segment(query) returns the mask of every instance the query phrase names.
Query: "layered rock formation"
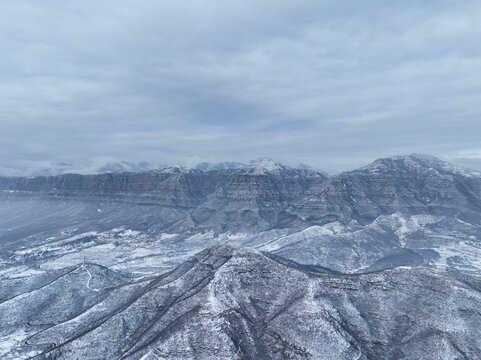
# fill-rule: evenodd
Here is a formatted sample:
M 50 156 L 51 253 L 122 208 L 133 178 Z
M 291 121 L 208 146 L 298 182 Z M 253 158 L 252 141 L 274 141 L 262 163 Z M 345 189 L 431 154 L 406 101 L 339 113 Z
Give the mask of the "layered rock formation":
M 66 266 L 82 258 L 65 257 L 66 250 L 91 259 L 93 255 L 103 251 L 106 266 L 120 261 L 126 264 L 133 259 L 137 262 L 149 255 L 156 256 L 155 263 L 164 258 L 163 267 L 171 267 L 185 257 L 210 245 L 229 243 L 249 246 L 276 253 L 302 263 L 327 267 L 344 272 L 365 271 L 406 264 L 451 268 L 474 274 L 481 274 L 481 260 L 478 256 L 481 232 L 481 174 L 456 167 L 433 157 L 422 155 L 412 155 L 380 159 L 363 168 L 329 177 L 307 168 L 296 169 L 284 166 L 271 160 L 260 159 L 247 165 L 221 166 L 217 169 L 187 169 L 179 167 L 141 173 L 119 173 L 83 176 L 77 175 L 25 178 L 0 178 L 0 261 L 19 266 L 31 264 L 38 266 L 62 257 Z M 139 236 L 119 236 L 123 231 L 134 231 Z M 28 252 L 34 243 L 36 250 Z

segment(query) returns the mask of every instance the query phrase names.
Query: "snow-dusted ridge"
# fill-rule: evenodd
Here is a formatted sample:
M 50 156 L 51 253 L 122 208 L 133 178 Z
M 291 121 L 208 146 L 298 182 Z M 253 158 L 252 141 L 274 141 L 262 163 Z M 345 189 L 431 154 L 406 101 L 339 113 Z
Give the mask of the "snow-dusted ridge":
M 481 351 L 481 343 L 477 331 L 481 325 L 480 280 L 452 272 L 405 266 L 359 275 L 347 275 L 315 270 L 269 254 L 236 246 L 218 246 L 205 249 L 181 264 L 169 273 L 139 280 L 135 280 L 93 264 L 87 264 L 90 276 L 87 283 L 83 265 L 60 270 L 48 277 L 30 278 L 29 283 L 0 282 L 6 301 L 0 302 L 0 320 L 2 324 L 0 347 L 2 358 L 7 360 L 34 357 L 39 360 L 80 358 L 85 360 L 102 359 L 283 359 L 396 359 L 401 352 L 405 357 L 437 360 L 453 358 L 460 354 L 474 360 Z M 93 282 L 98 291 L 91 291 Z
M 410 170 L 421 169 L 428 169 L 428 170 L 454 174 L 467 177 L 481 177 L 481 172 L 457 166 L 431 155 L 423 154 L 412 154 L 404 156 L 394 156 L 386 158 L 377 159 L 372 163 L 359 169 L 361 170 L 380 171 L 378 170 L 388 171 L 392 169 L 392 167 L 403 167 Z

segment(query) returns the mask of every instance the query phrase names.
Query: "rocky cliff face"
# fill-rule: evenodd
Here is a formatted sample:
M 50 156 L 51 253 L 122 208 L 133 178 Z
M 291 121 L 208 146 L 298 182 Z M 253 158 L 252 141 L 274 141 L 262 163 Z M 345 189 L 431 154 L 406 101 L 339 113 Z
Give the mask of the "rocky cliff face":
M 406 264 L 450 268 L 481 275 L 481 261 L 477 256 L 480 248 L 481 224 L 481 174 L 454 166 L 430 156 L 411 155 L 380 159 L 363 168 L 329 177 L 305 168 L 295 169 L 262 158 L 247 165 L 225 166 L 204 171 L 197 169 L 172 168 L 142 173 L 120 173 L 84 176 L 78 175 L 26 178 L 0 178 L 0 262 L 17 266 L 40 265 L 61 259 L 64 266 L 78 253 L 77 261 L 85 256 L 89 259 L 102 253 L 105 265 L 117 262 L 139 262 L 147 256 L 165 260 L 162 266 L 171 267 L 190 254 L 207 246 L 228 243 L 249 246 L 278 254 L 301 263 L 328 267 L 345 272 L 356 272 Z M 137 236 L 120 236 L 132 230 Z
M 54 202 L 61 204 L 66 202 L 79 205 L 82 209 L 96 207 L 93 212 L 81 214 L 86 222 L 90 222 L 91 229 L 97 229 L 102 217 L 96 210 L 104 206 L 112 209 L 117 206 L 119 212 L 123 212 L 123 207 L 129 205 L 131 209 L 120 218 L 124 220 L 116 225 L 137 226 L 143 224 L 142 228 L 161 229 L 168 231 L 192 231 L 201 230 L 230 231 L 234 232 L 243 231 L 251 232 L 276 226 L 275 217 L 265 211 L 265 204 L 276 204 L 276 209 L 283 207 L 290 201 L 296 201 L 304 196 L 305 192 L 314 185 L 325 181 L 325 176 L 312 170 L 288 168 L 276 163 L 265 169 L 260 161 L 239 168 L 204 172 L 180 168 L 172 168 L 142 173 L 121 173 L 94 175 L 64 175 L 48 177 L 16 178 L 0 178 L 1 199 L 5 202 L 29 201 L 38 200 L 34 207 L 41 213 L 43 207 L 49 207 Z M 257 229 L 251 229 L 252 223 L 257 223 Z M 151 217 L 152 213 L 160 216 Z
M 31 195 L 60 196 L 72 198 L 86 196 L 112 195 L 121 200 L 124 195 L 127 200 L 135 195 L 147 198 L 157 199 L 159 204 L 170 196 L 178 200 L 191 200 L 185 202 L 194 204 L 213 195 L 238 200 L 284 201 L 295 199 L 313 185 L 322 183 L 326 177 L 320 173 L 311 170 L 286 167 L 279 164 L 260 160 L 238 168 L 214 170 L 205 172 L 197 169 L 188 169 L 180 167 L 169 168 L 140 173 L 110 173 L 95 175 L 80 175 L 72 174 L 44 177 L 0 177 L 0 190 L 7 192 L 27 193 Z
M 206 249 L 166 274 L 139 279 L 88 263 L 25 278 L 8 278 L 1 281 L 0 319 L 2 326 L 2 359 L 256 359 L 481 359 L 481 341 L 479 335 L 481 324 L 481 281 L 466 275 L 424 268 L 402 267 L 358 275 L 345 275 L 315 270 L 272 255 L 245 248 L 226 246 Z
M 151 205 L 161 206 L 188 207 L 192 208 L 201 205 L 209 200 L 213 201 L 223 199 L 235 201 L 286 202 L 296 200 L 314 185 L 322 183 L 325 179 L 324 175 L 310 170 L 281 167 L 272 171 L 268 170 L 261 171 L 252 166 L 245 166 L 237 169 L 217 170 L 206 172 L 194 169 L 172 168 L 142 173 L 120 173 L 93 175 L 79 175 L 71 174 L 47 177 L 11 178 L 0 178 L 0 189 L 4 196 L 17 196 L 38 197 L 42 199 L 52 199 L 79 200 L 95 202 L 101 200 L 140 203 L 150 202 Z
M 415 155 L 380 159 L 361 169 L 348 172 L 330 178 L 324 183 L 311 189 L 309 193 L 312 205 L 316 206 L 320 214 L 332 213 L 339 217 L 348 220 L 355 219 L 361 222 L 367 223 L 372 221 L 379 216 L 397 212 L 406 214 L 423 213 L 446 215 L 462 215 L 468 217 L 473 214 L 479 220 L 478 214 L 481 210 L 481 177 L 479 173 L 455 167 L 434 157 Z

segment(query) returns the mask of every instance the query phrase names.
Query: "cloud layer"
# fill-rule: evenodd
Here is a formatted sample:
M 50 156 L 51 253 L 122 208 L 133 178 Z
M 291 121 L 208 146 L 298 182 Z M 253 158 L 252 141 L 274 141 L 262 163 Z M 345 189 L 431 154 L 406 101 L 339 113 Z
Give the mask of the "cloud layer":
M 480 139 L 481 135 L 481 3 L 477 1 L 309 1 L 202 1 L 83 1 L 79 2 L 6 0 L 0 4 L 0 173 L 22 174 L 47 164 L 67 163 L 86 170 L 100 160 L 192 165 L 202 161 L 245 161 L 263 155 L 292 164 L 303 162 L 333 172 L 361 165 L 378 157 L 416 152 L 428 153 L 481 169 Z

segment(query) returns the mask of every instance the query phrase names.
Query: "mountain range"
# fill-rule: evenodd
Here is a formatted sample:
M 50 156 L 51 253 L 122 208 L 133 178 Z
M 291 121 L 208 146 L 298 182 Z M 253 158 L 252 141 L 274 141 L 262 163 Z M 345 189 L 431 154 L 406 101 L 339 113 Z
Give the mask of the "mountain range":
M 481 173 L 455 166 L 431 156 L 414 154 L 380 159 L 359 169 L 331 176 L 307 167 L 289 167 L 266 158 L 244 164 L 203 165 L 193 169 L 176 167 L 138 172 L 118 172 L 93 175 L 66 174 L 54 176 L 0 177 L 0 354 L 3 358 L 78 359 L 197 359 L 481 359 L 481 345 L 479 341 L 481 288 Z
M 268 159 L 260 159 L 247 165 L 206 171 L 177 167 L 138 173 L 114 173 L 94 175 L 78 175 L 72 174 L 44 177 L 0 177 L 0 224 L 1 262 L 10 266 L 46 266 L 50 264 L 68 265 L 83 259 L 96 260 L 91 256 L 108 251 L 104 264 L 136 262 L 156 258 L 165 268 L 174 266 L 182 259 L 208 246 L 227 244 L 243 245 L 278 254 L 300 263 L 326 267 L 347 273 L 379 269 L 397 265 L 422 265 L 459 270 L 474 274 L 480 274 L 481 260 L 477 256 L 481 226 L 481 173 L 456 167 L 431 156 L 411 155 L 380 159 L 365 167 L 330 177 L 311 169 L 287 167 Z M 111 262 L 112 254 L 119 255 Z

